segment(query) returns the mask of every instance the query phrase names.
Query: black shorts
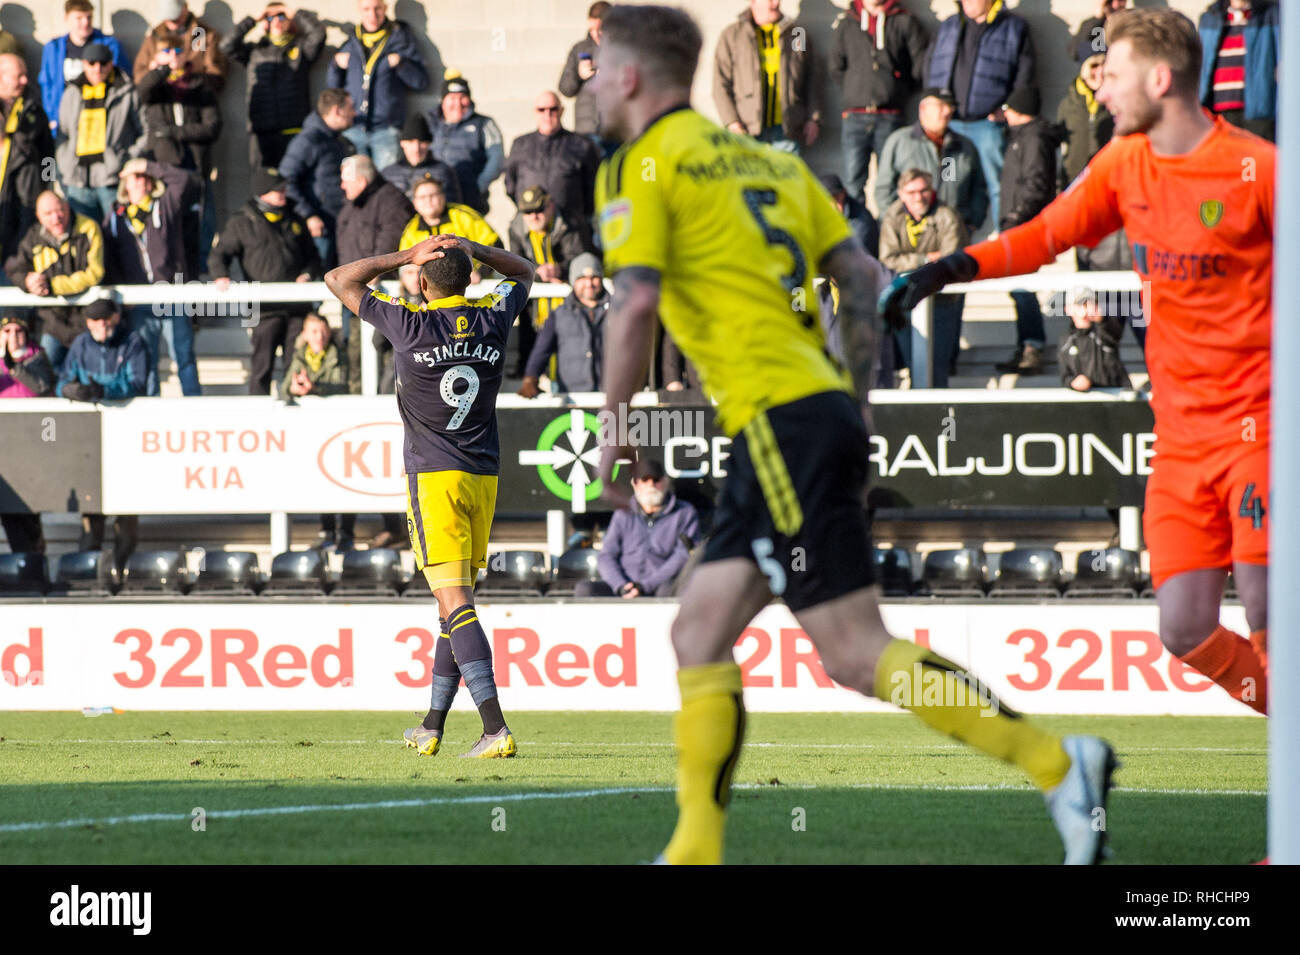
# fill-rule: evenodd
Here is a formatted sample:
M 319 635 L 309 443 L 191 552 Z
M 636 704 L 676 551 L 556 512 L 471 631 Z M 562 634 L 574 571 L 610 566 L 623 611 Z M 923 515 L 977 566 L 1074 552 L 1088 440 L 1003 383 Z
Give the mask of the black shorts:
M 869 435 L 854 400 L 844 392 L 824 392 L 770 409 L 757 415 L 733 440 L 726 478 L 713 522 L 714 532 L 706 545 L 703 562 L 741 557 L 753 560 L 768 579 L 771 590 L 796 612 L 871 585 L 875 579 L 870 531 L 864 507 L 864 494 L 868 471 Z

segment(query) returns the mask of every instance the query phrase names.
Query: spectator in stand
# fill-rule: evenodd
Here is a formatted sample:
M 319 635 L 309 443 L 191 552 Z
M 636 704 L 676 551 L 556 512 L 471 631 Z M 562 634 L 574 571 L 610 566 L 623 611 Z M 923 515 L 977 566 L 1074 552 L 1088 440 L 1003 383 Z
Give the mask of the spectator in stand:
M 598 558 L 598 567 L 601 579 L 575 591 L 578 596 L 617 596 L 628 598 L 672 595 L 677 575 L 681 572 L 700 536 L 699 517 L 694 507 L 668 491 L 669 484 L 663 463 L 644 456 L 632 468 L 633 501 L 613 515 Z
M 899 179 L 898 200 L 891 205 L 881 219 L 880 261 L 887 268 L 897 273 L 907 272 L 959 250 L 968 243 L 969 231 L 963 217 L 939 199 L 933 186 L 933 175 L 927 170 L 911 167 Z M 939 295 L 934 298 L 932 387 L 945 388 L 955 368 L 959 347 L 964 295 Z M 911 365 L 910 335 L 904 334 L 900 336 L 904 360 Z M 912 381 L 917 381 L 914 369 Z
M 973 142 L 954 130 L 950 124 L 956 102 L 946 90 L 928 89 L 920 102 L 917 123 L 900 129 L 890 135 L 879 163 L 874 191 L 878 210 L 887 210 L 896 200 L 900 173 L 911 168 L 928 171 L 932 183 L 939 182 L 938 197 L 941 203 L 959 214 L 970 232 L 977 230 L 987 214 L 989 195 L 979 154 Z
M 13 398 L 46 397 L 54 392 L 55 374 L 44 351 L 30 341 L 29 326 L 26 319 L 14 313 L 4 313 L 0 318 L 0 399 Z M 45 553 L 46 547 L 39 513 L 14 513 L 0 513 L 0 518 L 11 552 Z
M 115 200 L 120 170 L 137 146 L 141 146 L 144 132 L 138 95 L 128 76 L 114 65 L 110 48 L 95 41 L 85 46 L 83 70 L 65 85 L 58 111 L 60 120 L 55 149 L 56 163 L 64 191 L 75 212 L 101 222 L 111 213 Z
M 872 153 L 876 154 L 878 163 L 888 136 L 903 124 L 903 112 L 910 96 L 920 87 L 926 43 L 925 31 L 916 18 L 903 7 L 900 0 L 852 0 L 849 9 L 838 17 L 833 26 L 830 59 L 830 73 L 841 94 L 842 114 L 841 144 L 848 195 L 855 202 L 862 202 Z
M 304 122 L 302 131 L 293 137 L 278 168 L 287 183 L 287 194 L 295 212 L 305 220 L 323 266 L 327 268 L 334 262 L 336 222 L 344 202 L 339 171 L 343 160 L 355 150 L 343 132 L 352 126 L 355 113 L 351 96 L 342 89 L 326 89 L 318 96 L 316 109 Z
M 433 157 L 431 153 L 432 137 L 427 120 L 417 113 L 412 113 L 407 119 L 402 131 L 400 144 L 402 155 L 395 163 L 381 170 L 381 175 L 403 194 L 409 195 L 411 185 L 418 179 L 430 176 L 442 185 L 444 193 L 450 202 L 459 203 L 461 199 L 458 179 L 454 170 L 448 165 Z
M 539 380 L 551 359 L 555 357 L 554 390 L 561 392 L 602 392 L 604 325 L 611 299 L 604 286 L 602 263 L 593 253 L 582 253 L 573 260 L 569 270 L 569 282 L 573 291 L 542 326 L 528 359 L 522 384 L 517 394 L 531 399 L 539 394 Z
M 0 148 L 5 159 L 0 164 L 0 260 L 7 260 L 34 219 L 33 210 L 36 198 L 45 188 L 46 160 L 53 158 L 54 146 L 46 115 L 38 99 L 28 87 L 27 66 L 20 55 L 0 53 Z
M 209 76 L 199 71 L 196 64 L 183 58 L 185 38 L 177 33 L 160 34 L 152 66 L 136 83 L 145 129 L 143 154 L 161 163 L 186 170 L 197 177 L 199 188 L 186 208 L 183 225 L 185 249 L 185 278 L 199 278 L 216 229 L 214 183 L 216 175 L 211 148 L 223 126 L 215 91 Z
M 436 158 L 452 167 L 457 176 L 462 202 L 485 216 L 489 210 L 488 193 L 490 185 L 501 173 L 505 160 L 503 139 L 499 128 L 493 119 L 476 113 L 467 80 L 456 71 L 450 70 L 445 75 L 439 108 L 430 112 L 428 120 L 433 139 L 432 152 Z
M 1200 101 L 1215 114 L 1230 123 L 1274 142 L 1277 98 L 1277 75 L 1280 47 L 1280 4 L 1269 0 L 1214 0 L 1200 17 L 1198 27 L 1203 49 L 1200 83 Z
M 85 307 L 86 332 L 78 336 L 68 354 L 56 388 L 57 395 L 71 400 L 93 402 L 134 398 L 144 395 L 147 383 L 149 355 L 142 337 L 122 324 L 119 308 L 111 299 L 99 299 Z M 122 568 L 135 548 L 138 538 L 138 516 L 123 515 L 116 518 L 114 524 L 114 556 L 117 568 Z M 79 551 L 98 550 L 104 545 L 105 519 L 103 514 L 83 514 Z
M 369 156 L 380 170 L 386 168 L 399 159 L 399 131 L 406 117 L 406 99 L 408 91 L 420 92 L 428 87 L 429 77 L 413 31 L 404 21 L 388 19 L 384 0 L 359 0 L 360 24 L 354 27 L 330 63 L 327 80 L 329 86 L 348 90 L 356 107 L 355 123 L 344 132 L 359 153 Z
M 158 12 L 161 22 L 146 35 L 134 61 L 133 79 L 138 85 L 146 74 L 154 68 L 160 47 L 172 45 L 171 35 L 180 35 L 180 60 L 193 72 L 204 76 L 210 89 L 217 94 L 224 88 L 228 65 L 221 47 L 221 35 L 204 21 L 198 19 L 188 10 L 186 0 L 158 0 Z
M 310 72 L 324 45 L 326 30 L 313 11 L 299 10 L 291 16 L 287 6 L 280 2 L 270 2 L 258 19 L 248 15 L 236 25 L 234 35 L 222 41 L 222 52 L 229 60 L 247 67 L 247 100 L 250 168 L 278 166 L 292 137 L 300 131 L 305 119 L 311 111 Z M 246 38 L 259 22 L 264 26 L 264 33 L 255 43 Z
M 322 264 L 305 222 L 288 204 L 287 183 L 283 176 L 270 169 L 257 169 L 252 176 L 253 197 L 230 217 L 210 253 L 208 267 L 217 287 L 223 291 L 230 286 L 230 264 L 237 259 L 248 280 L 267 282 L 304 282 L 321 279 L 323 272 Z M 268 395 L 277 348 L 284 350 L 286 363 L 308 308 L 304 303 L 263 304 L 252 333 L 252 353 L 249 392 L 255 395 Z
M 399 241 L 399 250 L 405 250 L 436 234 L 451 233 L 486 246 L 504 247 L 500 238 L 482 216 L 469 206 L 456 203 L 449 203 L 440 183 L 432 177 L 424 177 L 412 184 L 410 197 L 416 213 L 405 225 Z M 475 260 L 470 284 L 476 284 L 482 280 L 482 264 Z
M 507 194 L 519 207 L 521 193 L 529 187 L 539 186 L 546 192 L 569 227 L 581 234 L 585 249 L 595 249 L 591 239 L 594 210 L 595 176 L 601 160 L 600 151 L 589 138 L 567 130 L 561 125 L 562 107 L 558 94 L 548 91 L 538 95 L 534 107 L 537 124 L 536 131 L 519 137 L 513 143 L 505 165 L 504 183 Z
M 8 31 L 0 27 L 0 54 L 13 54 L 21 56 L 23 55 L 22 47 L 17 37 Z
M 1087 391 L 1095 387 L 1116 388 L 1131 388 L 1131 382 L 1120 358 L 1119 345 L 1123 330 L 1123 320 L 1115 316 L 1104 316 L 1098 306 L 1096 292 L 1090 289 L 1077 290 L 1066 310 L 1073 327 L 1061 340 L 1058 350 L 1062 384 L 1077 391 Z
M 414 209 L 406 196 L 378 173 L 369 157 L 354 155 L 343 160 L 341 171 L 342 187 L 346 200 L 338 218 L 339 262 L 349 263 L 377 255 L 390 253 L 398 248 L 403 228 L 414 214 Z M 352 394 L 361 394 L 361 348 L 362 324 L 358 317 L 344 307 L 343 314 L 349 386 Z
M 734 133 L 752 136 L 784 151 L 798 153 L 804 147 L 811 147 L 818 137 L 823 117 L 823 88 L 817 62 L 805 30 L 799 34 L 799 42 L 795 42 L 795 21 L 781 13 L 779 0 L 751 0 L 746 10 L 721 32 L 715 53 L 713 96 L 722 124 Z
M 587 34 L 570 49 L 558 83 L 559 90 L 562 95 L 575 98 L 574 111 L 574 132 L 589 137 L 603 152 L 604 146 L 598 130 L 598 118 L 593 88 L 587 84 L 594 77 L 596 70 L 594 58 L 600 42 L 602 21 L 611 4 L 602 0 L 590 6 L 587 13 Z
M 537 282 L 563 282 L 571 262 L 589 248 L 582 232 L 574 228 L 557 211 L 555 203 L 541 186 L 531 186 L 520 193 L 518 201 L 519 212 L 511 222 L 509 233 L 511 251 L 535 264 Z M 533 350 L 537 330 L 543 327 L 553 310 L 559 307 L 564 298 L 534 298 L 519 318 L 516 359 L 511 377 L 524 375 L 524 366 Z
M 4 270 L 14 285 L 38 296 L 77 296 L 101 283 L 105 274 L 102 230 L 94 219 L 73 212 L 68 203 L 55 192 L 46 190 L 38 198 L 36 204 L 37 221 L 22 238 L 16 252 L 4 264 Z M 39 307 L 35 314 L 42 324 L 40 345 L 56 373 L 60 370 L 69 347 L 84 330 L 84 309 L 76 306 L 51 305 Z
M 867 252 L 874 258 L 878 253 L 879 241 L 879 227 L 876 220 L 867 209 L 859 194 L 855 196 L 848 191 L 839 176 L 833 173 L 822 174 L 819 179 L 840 211 L 848 221 L 854 236 L 858 238 Z
M 199 183 L 186 170 L 138 157 L 127 162 L 121 172 L 116 205 L 105 226 L 106 272 L 109 284 L 146 284 L 174 281 L 176 276 L 185 276 L 183 216 Z M 147 383 L 141 394 L 159 395 L 158 365 L 160 336 L 165 337 L 185 396 L 201 395 L 190 319 L 181 308 L 163 305 L 138 305 L 127 307 L 132 330 L 139 333 L 148 353 Z
M 1000 122 L 1000 108 L 1013 90 L 1035 85 L 1035 52 L 1027 21 L 1005 9 L 1005 0 L 960 0 L 961 10 L 939 25 L 924 72 L 926 86 L 951 91 L 956 103 L 955 117 L 951 121 L 952 129 L 973 141 L 981 160 L 983 176 L 990 193 L 990 220 L 995 228 L 1000 216 L 999 193 L 1006 130 Z M 971 224 L 973 230 L 981 227 L 983 220 Z
M 1106 23 L 1109 17 L 1131 7 L 1131 0 L 1096 0 L 1096 15 L 1084 20 L 1079 29 L 1072 38 L 1067 51 L 1072 55 L 1076 54 L 1079 44 L 1086 41 L 1096 52 L 1105 52 L 1105 33 Z
M 60 108 L 65 85 L 81 77 L 84 63 L 89 62 L 86 49 L 95 43 L 110 50 L 110 61 L 121 75 L 129 80 L 132 73 L 132 67 L 120 43 L 115 37 L 104 34 L 92 25 L 94 10 L 91 0 L 66 0 L 64 5 L 66 33 L 43 45 L 39 78 L 43 108 L 50 121 L 51 132 L 57 135 L 61 121 Z M 0 53 L 6 52 L 21 53 L 18 49 L 6 50 L 0 49 Z
M 1041 102 L 1037 88 L 1028 87 L 1014 91 L 1002 107 L 1009 130 L 1008 144 L 1003 166 L 1001 187 L 1002 207 L 999 229 L 1003 231 L 1028 222 L 1056 197 L 1057 165 L 1061 143 L 1068 137 L 1065 128 L 1040 117 Z M 1017 313 L 1017 344 L 1009 360 L 997 365 L 998 371 L 1023 375 L 1036 375 L 1042 373 L 1046 333 L 1038 298 L 1033 292 L 1018 290 L 1010 293 Z

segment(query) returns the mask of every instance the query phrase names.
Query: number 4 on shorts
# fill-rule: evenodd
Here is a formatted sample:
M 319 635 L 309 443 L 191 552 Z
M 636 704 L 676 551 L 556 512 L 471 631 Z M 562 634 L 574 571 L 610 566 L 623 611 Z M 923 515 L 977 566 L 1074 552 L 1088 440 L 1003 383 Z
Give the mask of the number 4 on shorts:
M 1245 486 L 1239 507 L 1238 516 L 1252 519 L 1252 529 L 1259 529 L 1263 526 L 1263 522 L 1266 512 L 1260 497 L 1255 494 L 1256 483 L 1250 482 Z

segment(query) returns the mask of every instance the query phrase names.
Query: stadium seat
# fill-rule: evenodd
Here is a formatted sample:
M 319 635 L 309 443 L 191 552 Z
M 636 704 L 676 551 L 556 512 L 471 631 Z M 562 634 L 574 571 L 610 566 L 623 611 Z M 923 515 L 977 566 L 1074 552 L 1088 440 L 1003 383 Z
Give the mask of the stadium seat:
M 198 576 L 190 590 L 191 595 L 255 595 L 265 582 L 255 553 L 243 551 L 213 551 L 205 553 Z
M 877 579 L 885 596 L 910 596 L 914 589 L 914 583 L 909 552 L 906 548 L 898 546 L 876 546 L 872 554 Z
M 190 582 L 184 555 L 177 551 L 144 551 L 132 554 L 128 559 L 124 573 L 120 593 L 124 595 L 137 594 L 160 594 L 175 595 L 182 594 L 188 589 Z
M 275 556 L 272 561 L 271 573 L 261 596 L 301 596 L 323 595 L 329 592 L 330 581 L 326 559 L 320 551 L 314 550 L 288 551 Z
M 398 596 L 406 582 L 399 554 L 394 550 L 387 548 L 372 548 L 364 551 L 355 550 L 344 553 L 340 579 L 332 592 L 332 596 Z
M 989 591 L 989 596 L 1004 599 L 1017 598 L 1056 597 L 1060 595 L 1063 575 L 1063 564 L 1061 556 L 1055 549 L 1043 547 L 1015 548 L 1001 554 L 998 570 Z
M 559 557 L 556 566 L 555 579 L 548 591 L 548 596 L 573 596 L 577 584 L 582 581 L 597 581 L 601 579 L 597 567 L 598 551 L 589 546 L 579 546 L 568 550 Z
M 957 549 L 931 551 L 925 558 L 921 584 L 918 593 L 929 596 L 947 596 L 984 597 L 987 578 L 987 569 L 985 556 L 981 548 L 966 547 Z
M 44 554 L 29 552 L 19 552 L 0 555 L 0 597 L 27 597 L 44 596 L 49 588 Z
M 116 591 L 120 578 L 109 551 L 83 551 L 61 555 L 59 559 L 56 585 L 52 592 L 56 593 L 81 596 L 108 596 Z
M 482 596 L 540 596 L 544 591 L 549 579 L 545 556 L 542 552 L 529 550 L 496 552 L 488 556 L 487 573 L 476 593 Z
M 1140 556 L 1137 552 L 1116 547 L 1079 552 L 1075 576 L 1066 586 L 1064 595 L 1068 598 L 1083 598 L 1114 597 L 1133 598 L 1138 596 L 1142 589 L 1142 578 L 1140 566 Z

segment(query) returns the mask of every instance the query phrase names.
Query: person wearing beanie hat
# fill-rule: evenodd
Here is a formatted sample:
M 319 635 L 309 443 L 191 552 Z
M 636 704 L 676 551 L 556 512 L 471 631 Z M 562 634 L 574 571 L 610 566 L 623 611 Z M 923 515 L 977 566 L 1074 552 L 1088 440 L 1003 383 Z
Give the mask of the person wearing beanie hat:
M 453 169 L 457 178 L 462 202 L 485 216 L 489 210 L 488 191 L 491 184 L 501 173 L 505 162 L 503 139 L 499 127 L 493 119 L 477 113 L 472 100 L 468 80 L 455 70 L 445 72 L 440 104 L 428 113 L 428 121 L 433 138 L 432 152 Z
M 344 31 L 348 36 L 330 63 L 327 76 L 328 86 L 348 90 L 357 108 L 354 125 L 344 132 L 358 152 L 371 158 L 378 170 L 387 168 L 399 160 L 399 132 L 407 116 L 406 101 L 409 92 L 421 92 L 429 86 L 429 76 L 414 32 L 405 21 L 388 19 L 386 0 L 358 0 L 360 23 Z
M 117 38 L 104 34 L 93 25 L 94 8 L 90 0 L 65 0 L 64 7 L 66 33 L 45 43 L 42 49 L 39 83 L 43 108 L 50 122 L 51 133 L 57 137 L 62 124 L 59 117 L 61 102 L 66 84 L 82 75 L 87 47 L 97 43 L 107 48 L 116 71 L 129 80 L 131 76 L 131 63 Z
M 186 0 L 158 0 L 157 13 L 160 22 L 145 36 L 134 62 L 133 79 L 138 86 L 148 73 L 162 65 L 159 54 L 169 47 L 177 50 L 176 63 L 168 68 L 180 69 L 204 78 L 205 85 L 214 95 L 219 94 L 224 87 L 228 64 L 223 48 L 222 37 L 210 24 L 197 18 L 188 8 Z M 172 37 L 180 37 L 180 42 L 176 44 Z
M 589 392 L 602 390 L 605 323 L 611 300 L 603 281 L 603 265 L 595 254 L 584 252 L 573 259 L 567 272 L 572 291 L 541 326 L 527 359 L 521 386 L 516 393 L 529 399 L 538 395 L 540 378 L 550 367 L 553 388 L 560 392 Z
M 230 61 L 246 67 L 248 80 L 246 97 L 247 129 L 249 133 L 249 163 L 251 168 L 278 166 L 290 141 L 312 110 L 310 83 L 311 69 L 323 50 L 326 30 L 315 12 L 303 9 L 292 13 L 283 2 L 270 2 L 258 17 L 248 16 L 236 24 L 233 34 L 222 41 L 223 52 Z M 247 38 L 260 23 L 265 31 L 254 43 Z
M 449 202 L 461 203 L 459 180 L 451 167 L 433 156 L 431 146 L 433 137 L 426 119 L 418 113 L 413 112 L 408 116 L 400 134 L 401 157 L 393 164 L 380 170 L 382 177 L 404 194 L 408 194 L 413 183 L 423 177 L 431 177 L 440 183 Z

